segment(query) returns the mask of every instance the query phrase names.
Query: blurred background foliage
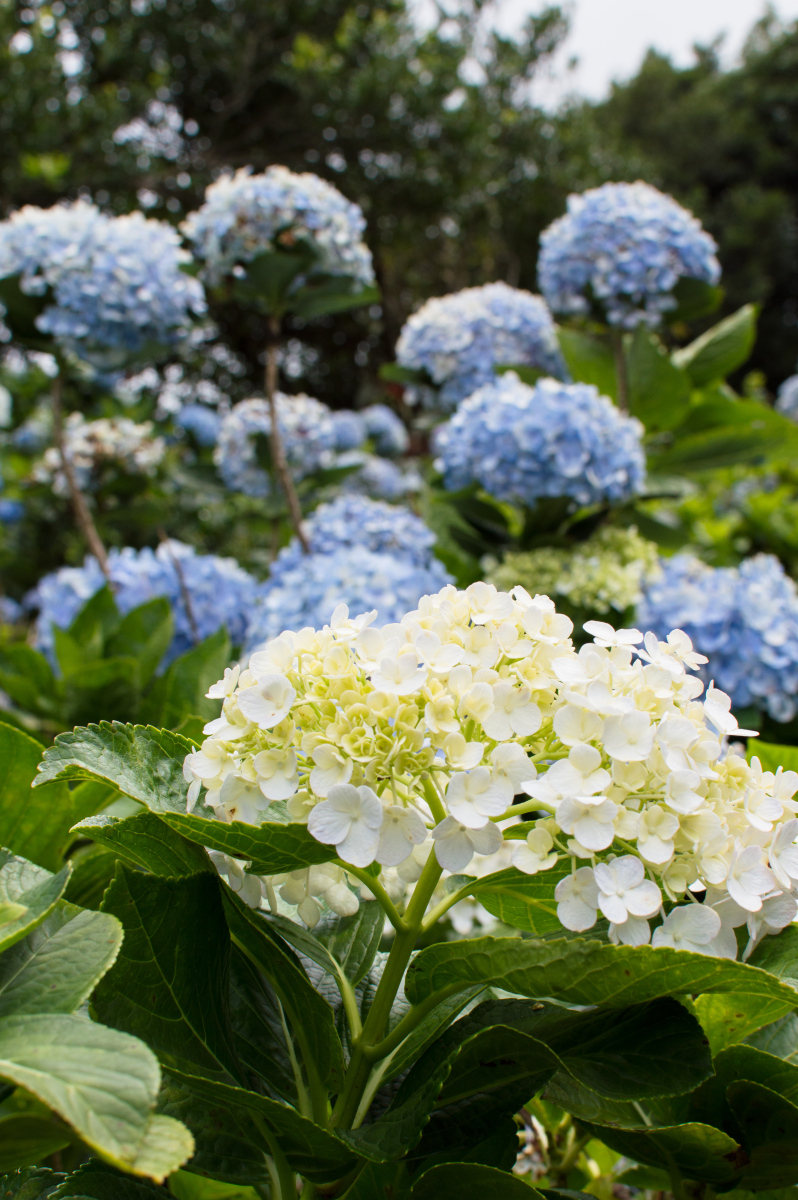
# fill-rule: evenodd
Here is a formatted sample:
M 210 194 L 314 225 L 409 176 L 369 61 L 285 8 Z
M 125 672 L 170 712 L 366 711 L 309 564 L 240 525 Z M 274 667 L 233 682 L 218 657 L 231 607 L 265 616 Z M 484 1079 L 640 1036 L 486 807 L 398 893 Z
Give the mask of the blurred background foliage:
M 327 177 L 366 212 L 382 303 L 342 318 L 294 321 L 282 368 L 293 384 L 335 406 L 363 403 L 385 388 L 376 379 L 409 312 L 425 297 L 496 279 L 534 290 L 538 235 L 564 209 L 566 194 L 611 180 L 645 179 L 693 209 L 719 242 L 726 294 L 722 314 L 752 300 L 762 306 L 758 342 L 748 366 L 771 392 L 794 370 L 798 335 L 798 30 L 766 15 L 752 31 L 740 65 L 724 71 L 715 46 L 697 50 L 695 65 L 681 69 L 652 51 L 631 81 L 614 87 L 604 103 L 573 102 L 553 115 L 534 105 L 530 84 L 566 35 L 566 19 L 555 6 L 531 18 L 517 41 L 492 33 L 479 0 L 458 5 L 456 18 L 441 10 L 432 28 L 419 28 L 404 0 L 269 0 L 55 0 L 49 4 L 0 4 L 0 204 L 3 210 L 86 194 L 113 212 L 137 208 L 176 221 L 201 202 L 204 189 L 221 167 L 280 163 Z M 249 393 L 263 346 L 261 319 L 217 310 L 213 314 L 234 356 L 218 371 L 218 381 L 234 400 Z

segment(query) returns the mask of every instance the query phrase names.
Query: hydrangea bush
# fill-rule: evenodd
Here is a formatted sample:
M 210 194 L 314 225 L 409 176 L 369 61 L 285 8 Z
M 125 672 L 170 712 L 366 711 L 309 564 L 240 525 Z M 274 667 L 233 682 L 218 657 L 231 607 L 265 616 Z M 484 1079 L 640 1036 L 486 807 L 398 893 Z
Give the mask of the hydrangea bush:
M 108 216 L 85 200 L 44 209 L 26 206 L 0 224 L 0 279 L 19 275 L 21 289 L 26 295 L 43 298 L 45 306 L 34 322 L 41 333 L 51 335 L 59 345 L 103 370 L 114 370 L 144 352 L 175 344 L 185 333 L 192 317 L 205 313 L 205 299 L 201 283 L 180 269 L 190 256 L 181 247 L 179 235 L 168 223 L 147 219 L 139 212 L 119 217 Z
M 235 265 L 248 263 L 261 254 L 293 247 L 297 241 L 308 244 L 317 256 L 313 269 L 332 275 L 350 277 L 362 286 L 372 284 L 374 277 L 371 255 L 363 240 L 365 220 L 359 207 L 345 198 L 334 186 L 311 173 L 297 174 L 282 166 L 272 166 L 263 173 L 253 175 L 250 168 L 243 168 L 231 175 L 223 175 L 207 188 L 203 206 L 186 219 L 182 227 L 198 258 L 205 262 L 209 280 L 215 281 L 234 272 Z
M 234 644 L 243 643 L 258 590 L 258 582 L 232 559 L 199 554 L 190 546 L 171 539 L 154 549 L 112 549 L 109 554 L 109 566 L 115 602 L 123 615 L 156 596 L 168 597 L 174 617 L 174 636 L 163 661 L 163 666 L 224 626 Z M 53 660 L 54 628 L 66 629 L 83 606 L 107 581 L 94 557 L 87 556 L 82 567 L 64 567 L 42 578 L 36 588 L 27 598 L 28 608 L 37 610 L 36 645 Z M 186 594 L 189 600 L 190 613 L 186 606 Z
M 107 470 L 115 467 L 128 474 L 152 476 L 165 457 L 166 446 L 164 439 L 154 435 L 153 422 L 137 423 L 126 417 L 103 418 L 88 422 L 80 412 L 72 412 L 67 418 L 64 429 L 64 449 L 71 461 L 78 485 L 82 491 L 94 490 Z M 69 489 L 63 471 L 59 451 L 50 446 L 32 472 L 33 481 L 51 485 L 55 494 L 68 497 Z
M 270 472 L 258 462 L 257 435 L 268 438 L 272 428 L 269 406 L 266 400 L 248 399 L 234 406 L 221 422 L 218 433 L 214 461 L 225 484 L 232 490 L 256 497 L 269 497 L 275 495 L 275 482 Z M 289 468 L 296 479 L 301 479 L 322 467 L 333 465 L 336 440 L 335 426 L 329 408 L 318 400 L 303 394 L 290 396 L 278 393 L 275 398 L 278 420 Z
M 710 666 L 706 670 L 731 697 L 736 708 L 755 706 L 768 712 L 777 722 L 791 721 L 798 711 L 798 589 L 774 555 L 759 554 L 742 562 L 739 567 L 712 568 L 688 552 L 663 560 L 661 574 L 649 583 L 638 611 L 638 621 L 660 634 L 676 624 L 685 631 L 700 651 L 710 657 Z
M 446 488 L 455 491 L 476 482 L 495 498 L 531 506 L 542 497 L 569 497 L 583 505 L 605 501 L 620 502 L 641 491 L 645 478 L 645 458 L 641 443 L 643 428 L 638 420 L 625 416 L 590 384 L 563 384 L 551 379 L 540 380 L 532 387 L 524 383 L 511 371 L 475 392 L 446 424 L 437 427 L 434 446 Z
M 672 198 L 640 180 L 635 183 L 609 183 L 568 198 L 566 215 L 554 221 L 541 235 L 537 277 L 545 299 L 555 314 L 588 314 L 593 300 L 600 305 L 610 325 L 634 330 L 638 325 L 658 326 L 664 313 L 677 306 L 672 293 L 681 277 L 716 285 L 720 275 L 716 244 L 697 219 Z
M 443 410 L 450 410 L 480 387 L 493 379 L 496 366 L 530 366 L 550 375 L 564 377 L 566 373 L 550 312 L 541 298 L 498 281 L 429 300 L 409 318 L 402 330 L 396 349 L 399 366 L 413 370 L 423 370 L 440 389 L 436 401 Z

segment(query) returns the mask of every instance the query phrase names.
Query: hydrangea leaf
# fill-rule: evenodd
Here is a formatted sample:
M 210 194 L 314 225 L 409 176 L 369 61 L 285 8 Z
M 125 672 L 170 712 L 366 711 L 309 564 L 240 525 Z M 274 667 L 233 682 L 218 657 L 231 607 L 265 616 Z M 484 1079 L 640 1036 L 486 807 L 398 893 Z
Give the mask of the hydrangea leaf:
M 6 950 L 35 929 L 55 907 L 66 887 L 71 869 L 68 865 L 55 875 L 22 858 L 14 856 L 7 850 L 0 848 L 0 951 Z
M 89 996 L 100 979 L 114 962 L 122 941 L 122 927 L 115 918 L 104 913 L 81 910 L 61 900 L 54 911 L 34 930 L 0 956 L 0 1018 L 31 1013 L 74 1013 Z
M 361 1155 L 373 1161 L 388 1161 L 401 1158 L 417 1144 L 430 1118 L 433 1107 L 440 1094 L 442 1086 L 450 1070 L 450 1063 L 446 1060 L 420 1086 L 409 1094 L 396 1099 L 386 1114 L 372 1123 L 340 1135 Z
M 458 1200 L 508 1200 L 542 1200 L 540 1192 L 512 1174 L 491 1167 L 473 1163 L 444 1163 L 433 1166 L 423 1173 L 413 1185 L 409 1200 L 439 1200 L 442 1195 L 456 1196 Z
M 674 441 L 671 447 L 649 458 L 649 469 L 659 474 L 702 473 L 716 468 L 760 460 L 768 455 L 782 458 L 794 453 L 798 438 L 795 427 L 787 418 L 765 406 L 753 401 L 732 400 L 721 396 L 707 399 L 689 409 L 687 417 L 673 432 Z
M 747 756 L 749 760 L 754 756 L 758 757 L 762 766 L 763 770 L 776 772 L 780 766 L 785 770 L 798 770 L 798 747 L 790 745 L 780 745 L 761 741 L 758 737 L 755 742 L 749 743 L 750 748 Z
M 698 337 L 685 348 L 675 351 L 672 357 L 675 366 L 686 371 L 695 387 L 726 377 L 745 362 L 750 355 L 756 336 L 757 305 L 747 304 L 735 313 L 721 321 Z
M 27 734 L 8 725 L 0 724 L 0 844 L 48 870 L 57 872 L 62 865 L 63 855 L 71 840 L 69 833 L 71 826 L 110 797 L 110 792 L 91 793 L 80 788 L 70 790 L 64 783 L 56 782 L 32 793 L 31 788 L 42 753 L 42 746 Z
M 483 981 L 505 990 L 538 999 L 550 997 L 567 1004 L 621 1006 L 638 1003 L 664 995 L 710 992 L 735 992 L 796 1003 L 796 991 L 767 972 L 746 964 L 663 948 L 617 946 L 579 938 L 544 941 L 486 937 L 458 942 L 434 944 L 422 950 L 409 966 L 405 984 L 406 996 L 415 1005 L 435 993 L 454 994 L 461 989 Z
M 765 1086 L 792 1105 L 798 1104 L 798 1067 L 768 1053 L 750 1046 L 739 1045 L 728 1048 L 717 1055 L 714 1060 L 715 1074 L 697 1089 L 690 1098 L 688 1114 L 691 1119 L 709 1122 L 740 1136 L 748 1145 L 749 1139 L 743 1128 L 735 1126 L 730 1105 L 730 1088 L 744 1081 Z
M 740 1168 L 746 1157 L 737 1142 L 722 1131 L 712 1126 L 691 1122 L 670 1126 L 633 1128 L 625 1129 L 598 1125 L 579 1119 L 581 1124 L 609 1147 L 638 1162 L 669 1171 L 674 1165 L 683 1176 L 713 1185 L 729 1183 L 740 1175 Z
M 296 1060 L 299 1047 L 287 1045 L 290 1035 L 279 999 L 274 990 L 262 974 L 235 945 L 231 957 L 230 994 L 231 1021 L 237 1052 L 242 1065 L 249 1074 L 247 1078 L 259 1078 L 266 1093 L 274 1099 L 285 1100 L 297 1107 L 299 1101 L 291 1058 L 291 1050 Z
M 196 715 L 207 721 L 219 715 L 219 702 L 207 699 L 206 692 L 222 676 L 231 656 L 230 640 L 225 629 L 221 629 L 176 659 L 156 681 L 142 705 L 141 718 L 143 722 L 161 728 L 174 729 L 187 715 Z
M 0 648 L 0 686 L 17 706 L 25 711 L 39 715 L 53 715 L 58 706 L 58 698 L 63 686 L 56 678 L 45 656 L 26 644 L 12 644 Z
M 169 1184 L 170 1191 L 175 1200 L 258 1200 L 258 1193 L 251 1187 L 242 1188 L 238 1185 L 227 1183 L 217 1179 L 206 1178 L 191 1171 L 181 1170 L 170 1177 Z
M 765 937 L 756 948 L 748 961 L 750 965 L 765 971 L 781 980 L 792 988 L 798 989 L 798 927 L 789 924 L 777 937 Z
M 384 912 L 377 901 L 362 901 L 355 915 L 350 917 L 330 916 L 322 919 L 313 931 L 316 939 L 324 945 L 332 957 L 340 966 L 351 983 L 356 985 L 363 979 L 370 968 L 379 947 L 384 925 Z
M 182 765 L 185 755 L 193 750 L 191 743 L 179 735 L 150 727 L 110 722 L 102 722 L 61 734 L 44 753 L 33 787 L 38 787 L 54 780 L 101 779 L 113 784 L 121 792 L 156 812 L 185 812 L 188 786 L 183 776 Z
M 674 287 L 672 295 L 677 302 L 677 307 L 667 313 L 667 322 L 689 322 L 710 315 L 718 309 L 723 300 L 725 293 L 723 288 L 698 279 L 682 276 Z
M 697 997 L 694 1003 L 694 1010 L 708 1038 L 713 1056 L 725 1048 L 740 1042 L 763 1026 L 768 1025 L 785 1016 L 794 1006 L 789 1001 L 776 999 L 767 1000 L 757 996 L 716 993 Z
M 728 1102 L 750 1158 L 743 1171 L 741 1185 L 754 1191 L 792 1186 L 798 1176 L 798 1106 L 785 1099 L 771 1088 L 745 1079 L 731 1084 L 727 1090 Z
M 557 906 L 554 896 L 554 889 L 559 880 L 569 873 L 570 867 L 556 867 L 550 870 L 533 875 L 527 875 L 513 867 L 484 877 L 475 881 L 471 893 L 489 912 L 507 925 L 539 935 L 563 928 L 557 916 Z
M 347 311 L 366 305 L 380 303 L 380 292 L 378 287 L 358 288 L 355 282 L 345 277 L 331 277 L 319 283 L 312 282 L 292 293 L 288 302 L 288 307 L 291 312 L 306 319 Z
M 194 1148 L 190 1134 L 179 1122 L 152 1115 L 161 1079 L 158 1063 L 151 1051 L 140 1040 L 73 1015 L 36 1014 L 4 1018 L 0 1023 L 0 1075 L 31 1093 L 73 1127 L 86 1144 L 113 1164 L 137 1174 L 147 1175 L 159 1181 L 187 1160 Z
M 627 364 L 630 411 L 644 423 L 648 432 L 671 429 L 678 425 L 686 409 L 689 399 L 691 387 L 688 375 L 671 361 L 659 340 L 641 325 L 634 333 L 628 353 Z
M 298 870 L 310 865 L 328 862 L 337 857 L 336 848 L 316 841 L 303 824 L 293 823 L 265 822 L 258 827 L 238 821 L 227 822 L 185 813 L 180 814 L 163 812 L 163 819 L 174 829 L 185 837 L 203 846 L 250 862 L 249 870 L 255 875 L 269 875 Z
M 569 372 L 574 381 L 592 384 L 598 388 L 599 392 L 615 400 L 617 396 L 617 383 L 614 359 L 611 350 L 606 341 L 600 340 L 580 331 L 562 326 L 557 326 L 558 341 Z
M 137 660 L 139 680 L 143 686 L 151 678 L 171 643 L 174 631 L 174 620 L 169 602 L 165 597 L 157 597 L 134 608 L 123 617 L 116 631 L 106 641 L 105 652 L 112 656 L 132 655 Z
M 0 1173 L 12 1172 L 44 1159 L 49 1155 L 68 1146 L 72 1139 L 69 1131 L 51 1118 L 21 1113 L 0 1118 Z M 0 1195 L 4 1196 L 3 1185 L 0 1180 Z
M 327 1002 L 311 984 L 295 956 L 264 918 L 251 910 L 229 889 L 225 888 L 223 894 L 225 909 L 233 941 L 256 968 L 264 974 L 277 994 L 308 1071 L 316 1071 L 321 1081 L 334 1094 L 339 1091 L 343 1081 L 344 1065 L 341 1043 L 335 1028 L 333 1011 Z
M 747 1038 L 747 1044 L 792 1063 L 798 1065 L 798 1014 L 792 1012 L 781 1019 L 758 1030 Z
M 35 1200 L 50 1195 L 64 1178 L 63 1174 L 54 1172 L 48 1168 L 36 1167 L 28 1167 L 0 1177 L 0 1200 Z
M 157 1187 L 147 1180 L 134 1177 L 117 1170 L 98 1160 L 89 1160 L 68 1176 L 59 1186 L 55 1194 L 55 1200 L 64 1200 L 68 1197 L 74 1197 L 78 1200 L 159 1200 L 163 1200 L 163 1189 Z
M 231 1111 L 242 1110 L 255 1116 L 258 1123 L 262 1121 L 277 1138 L 291 1166 L 311 1180 L 324 1181 L 340 1177 L 355 1166 L 355 1157 L 351 1149 L 338 1137 L 310 1121 L 291 1107 L 247 1089 L 178 1072 L 171 1071 L 171 1078 L 206 1100 L 224 1107 Z M 268 1148 L 261 1136 L 258 1140 L 267 1154 Z
M 101 815 L 89 818 L 75 826 L 73 832 L 92 839 L 96 843 L 110 849 L 120 858 L 156 875 L 174 877 L 212 870 L 208 857 L 197 843 L 182 837 L 168 824 L 152 812 L 143 811 L 126 818 Z
M 116 875 L 103 900 L 103 910 L 116 916 L 126 930 L 123 945 L 113 970 L 106 975 L 95 992 L 94 1004 L 101 1021 L 146 1039 L 165 1067 L 174 1067 L 232 1081 L 238 1078 L 240 1071 L 230 1025 L 228 988 L 230 944 L 219 892 L 222 885 L 216 876 L 205 872 L 181 879 L 166 879 L 134 871 L 120 864 Z

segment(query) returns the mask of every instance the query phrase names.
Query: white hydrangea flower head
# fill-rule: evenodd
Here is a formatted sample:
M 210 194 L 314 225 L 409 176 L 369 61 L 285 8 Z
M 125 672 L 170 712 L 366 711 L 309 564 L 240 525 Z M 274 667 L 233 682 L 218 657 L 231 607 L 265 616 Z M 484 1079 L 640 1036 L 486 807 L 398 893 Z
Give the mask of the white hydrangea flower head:
M 88 422 L 80 412 L 69 413 L 64 425 L 64 449 L 73 466 L 78 485 L 82 491 L 92 491 L 99 485 L 104 468 L 110 467 L 119 469 L 130 475 L 152 476 L 164 459 L 166 444 L 163 438 L 154 436 L 152 422 L 137 423 L 126 417 L 103 418 Z M 58 450 L 50 446 L 30 475 L 35 482 L 51 485 L 54 492 L 61 496 L 69 496 L 69 490 Z
M 712 686 L 702 702 L 703 684 L 691 671 L 704 665 L 685 633 L 674 631 L 666 639 L 592 622 L 594 639 L 575 651 L 571 624 L 546 596 L 479 583 L 464 590 L 448 585 L 396 621 L 377 626 L 374 611 L 352 619 L 342 605 L 325 626 L 282 633 L 212 688 L 223 714 L 207 725 L 202 746 L 185 759 L 189 807 L 200 814 L 257 824 L 272 819 L 306 823 L 311 836 L 331 850 L 330 863 L 263 881 L 264 896 L 278 895 L 312 925 L 326 906 L 347 913 L 379 887 L 400 906 L 430 859 L 447 872 L 486 875 L 509 868 L 549 881 L 561 925 L 584 934 L 603 918 L 615 943 L 663 945 L 730 957 L 737 954 L 736 929 L 747 926 L 750 946 L 790 922 L 798 909 L 798 772 L 768 771 L 725 750 L 721 737 L 739 732 L 726 695 Z

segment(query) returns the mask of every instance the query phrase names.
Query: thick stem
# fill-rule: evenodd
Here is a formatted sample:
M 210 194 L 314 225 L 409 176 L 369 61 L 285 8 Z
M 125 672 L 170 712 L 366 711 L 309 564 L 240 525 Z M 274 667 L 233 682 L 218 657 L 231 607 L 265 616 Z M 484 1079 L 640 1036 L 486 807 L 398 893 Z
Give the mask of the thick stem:
M 79 487 L 72 462 L 65 448 L 63 425 L 63 409 L 62 405 L 63 377 L 60 369 L 53 382 L 52 398 L 54 442 L 60 458 L 77 524 L 86 541 L 89 549 L 96 559 L 107 581 L 111 585 L 111 577 L 107 553 L 92 516 L 85 497 Z
M 405 929 L 398 931 L 360 1037 L 356 1040 L 347 1072 L 343 1091 L 337 1102 L 332 1121 L 333 1125 L 340 1128 L 349 1128 L 354 1120 L 371 1072 L 372 1061 L 368 1051 L 382 1039 L 394 1000 L 402 983 L 406 969 L 422 928 L 424 914 L 443 870 L 432 852 L 417 883 L 404 917 Z
M 193 644 L 198 646 L 200 639 L 199 632 L 194 613 L 190 594 L 180 562 L 172 549 L 168 536 L 163 529 L 158 529 L 160 543 L 164 545 L 176 574 L 191 633 Z
M 269 406 L 271 425 L 270 443 L 274 465 L 287 501 L 290 518 L 304 552 L 310 554 L 310 547 L 302 525 L 302 512 L 295 486 L 288 465 L 278 422 L 276 399 L 278 372 L 277 351 L 280 333 L 280 321 L 276 316 L 269 316 L 269 340 L 266 348 L 265 387 L 267 401 Z
M 264 1120 L 257 1114 L 250 1112 L 250 1118 L 260 1133 L 269 1148 L 269 1154 L 267 1161 L 272 1183 L 272 1194 L 275 1200 L 296 1200 L 297 1194 L 297 1184 L 296 1175 L 290 1167 L 275 1136 L 268 1128 Z
M 624 336 L 621 330 L 612 329 L 611 336 L 615 365 L 617 392 L 617 405 L 620 410 L 625 413 L 629 411 L 629 395 L 627 363 L 624 347 Z

